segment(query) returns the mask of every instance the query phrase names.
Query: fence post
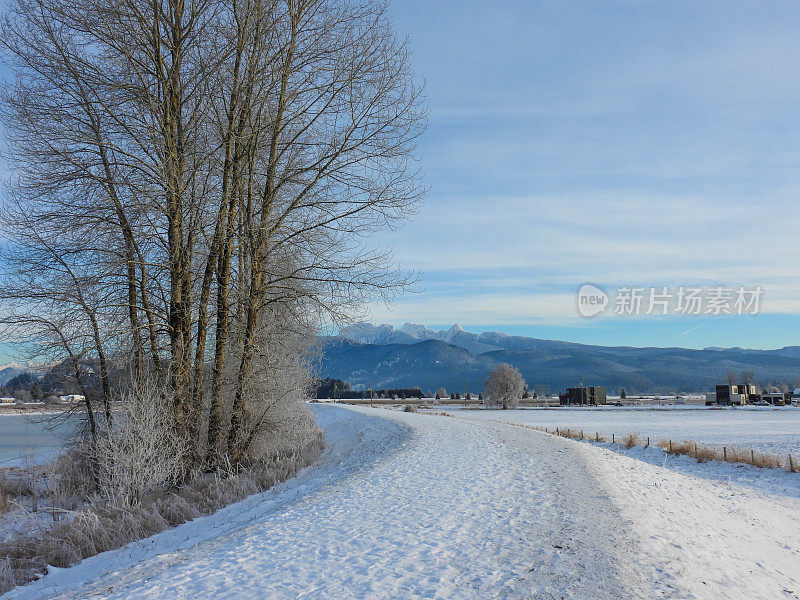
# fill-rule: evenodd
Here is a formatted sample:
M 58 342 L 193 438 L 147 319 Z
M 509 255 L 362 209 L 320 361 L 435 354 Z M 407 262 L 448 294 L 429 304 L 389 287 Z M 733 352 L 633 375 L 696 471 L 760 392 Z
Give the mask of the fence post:
M 556 430 L 556 434 L 559 435 L 559 429 L 557 426 Z
M 789 460 L 790 472 L 794 472 L 794 468 L 791 454 L 789 454 Z
M 727 448 L 725 447 L 723 447 L 723 460 L 726 461 L 727 461 Z
M 599 442 L 599 432 L 596 432 L 596 442 Z
M 650 443 L 650 437 L 647 437 L 647 443 L 646 447 L 649 447 Z
M 754 451 L 752 448 L 751 451 L 751 461 L 754 465 L 755 461 L 754 455 Z
M 583 440 L 584 438 L 584 434 L 583 430 L 581 430 L 580 435 L 580 439 Z
M 672 452 L 672 442 L 670 438 L 669 443 L 669 451 Z

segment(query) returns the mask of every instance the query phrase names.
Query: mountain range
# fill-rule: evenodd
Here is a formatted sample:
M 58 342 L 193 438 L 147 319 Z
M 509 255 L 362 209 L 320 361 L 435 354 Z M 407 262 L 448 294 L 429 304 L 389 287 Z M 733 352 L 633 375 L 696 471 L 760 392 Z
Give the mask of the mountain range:
M 347 381 L 355 388 L 419 387 L 424 391 L 439 389 L 480 391 L 489 372 L 499 363 L 510 363 L 520 370 L 529 387 L 542 386 L 552 392 L 579 384 L 605 386 L 612 394 L 624 387 L 628 393 L 666 393 L 712 391 L 715 384 L 724 382 L 726 373 L 752 371 L 754 381 L 765 384 L 782 383 L 790 384 L 800 379 L 800 345 L 773 350 L 757 350 L 738 348 L 707 348 L 703 349 L 667 348 L 606 347 L 512 335 L 499 332 L 472 333 L 456 325 L 446 330 L 435 331 L 424 326 L 407 323 L 398 329 L 390 325 L 359 323 L 341 329 L 339 335 L 322 339 L 318 370 L 320 377 L 333 377 Z

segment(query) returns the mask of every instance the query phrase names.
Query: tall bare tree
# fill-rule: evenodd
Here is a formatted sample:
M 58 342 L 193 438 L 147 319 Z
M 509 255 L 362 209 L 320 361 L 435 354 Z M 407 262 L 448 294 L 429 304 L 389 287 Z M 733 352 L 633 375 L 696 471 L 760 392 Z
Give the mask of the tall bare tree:
M 175 434 L 189 442 L 188 469 L 224 457 L 237 461 L 250 456 L 257 428 L 276 425 L 267 413 L 279 395 L 294 387 L 275 383 L 281 371 L 294 373 L 303 358 L 314 323 L 344 318 L 369 298 L 386 298 L 409 285 L 409 276 L 391 267 L 390 255 L 370 249 L 367 236 L 411 214 L 422 193 L 412 151 L 424 125 L 419 89 L 414 85 L 406 46 L 392 32 L 384 3 L 363 0 L 14 0 L 1 40 L 15 70 L 16 86 L 4 97 L 15 175 L 4 217 L 14 266 L 6 272 L 0 296 L 13 306 L 5 321 L 16 325 L 16 336 L 35 335 L 39 316 L 57 328 L 78 311 L 82 339 L 93 342 L 75 355 L 129 366 L 132 382 L 159 380 L 173 408 Z M 25 277 L 35 278 L 38 297 L 25 297 Z M 106 407 L 116 392 L 109 383 L 102 393 Z

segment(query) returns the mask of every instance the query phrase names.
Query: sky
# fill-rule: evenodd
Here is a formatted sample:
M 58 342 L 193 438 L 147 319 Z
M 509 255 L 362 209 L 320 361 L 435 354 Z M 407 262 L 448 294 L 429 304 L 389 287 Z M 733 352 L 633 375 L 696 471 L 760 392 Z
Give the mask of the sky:
M 400 229 L 379 236 L 374 243 L 393 248 L 401 266 L 423 273 L 415 293 L 397 297 L 391 306 L 371 305 L 371 320 L 376 323 L 419 323 L 438 328 L 457 323 L 472 331 L 490 330 L 603 345 L 772 348 L 800 344 L 800 83 L 800 2 L 502 2 L 391 0 L 390 11 L 398 34 L 409 41 L 415 75 L 424 86 L 430 121 L 417 153 L 428 194 L 418 213 Z M 621 287 L 675 291 L 690 286 L 762 289 L 758 314 L 684 314 L 621 316 L 614 311 L 614 293 Z M 611 295 L 609 311 L 589 319 L 577 314 L 577 290 L 589 282 Z
M 471 331 L 497 330 L 515 334 L 604 345 L 772 348 L 800 344 L 800 34 L 800 2 L 640 2 L 390 0 L 389 10 L 399 36 L 407 38 L 417 81 L 424 83 L 429 125 L 416 153 L 428 193 L 417 214 L 399 229 L 376 236 L 373 243 L 394 250 L 400 266 L 423 274 L 415 292 L 370 307 L 372 322 L 398 325 L 408 321 L 442 329 L 456 323 Z M 641 289 L 691 286 L 762 287 L 759 315 L 615 315 L 613 293 L 622 286 Z M 578 315 L 577 290 L 589 282 L 613 296 L 608 312 L 591 318 Z M 0 346 L 0 361 L 9 354 Z

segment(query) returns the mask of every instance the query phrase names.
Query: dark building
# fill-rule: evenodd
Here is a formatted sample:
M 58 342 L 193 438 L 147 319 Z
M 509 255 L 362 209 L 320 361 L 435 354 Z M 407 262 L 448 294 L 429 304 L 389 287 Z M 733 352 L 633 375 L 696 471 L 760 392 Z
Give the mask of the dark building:
M 566 392 L 559 395 L 560 405 L 597 405 L 606 403 L 606 389 L 603 387 L 580 387 L 576 388 L 567 388 Z
M 745 405 L 749 403 L 752 397 L 756 396 L 755 390 L 755 386 L 749 385 L 734 385 L 729 384 L 725 385 L 716 385 L 716 404 L 727 405 Z

